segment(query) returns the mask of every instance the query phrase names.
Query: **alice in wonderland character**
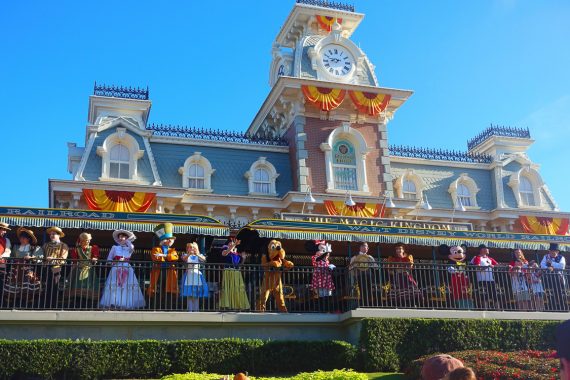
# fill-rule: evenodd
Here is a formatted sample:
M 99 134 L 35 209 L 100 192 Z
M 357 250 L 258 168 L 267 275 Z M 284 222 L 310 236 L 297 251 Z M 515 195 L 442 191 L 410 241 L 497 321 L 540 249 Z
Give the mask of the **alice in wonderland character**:
M 226 265 L 223 272 L 220 299 L 220 308 L 232 310 L 249 310 L 251 306 L 247 294 L 244 280 L 239 267 L 245 261 L 246 257 L 245 252 L 238 253 L 237 247 L 242 241 L 231 237 L 222 248 L 222 255 L 226 260 Z
M 107 258 L 107 262 L 111 264 L 111 269 L 106 281 L 102 297 L 100 301 L 101 308 L 135 309 L 145 307 L 145 300 L 139 282 L 129 261 L 134 251 L 134 245 L 131 243 L 137 238 L 131 231 L 119 229 L 113 232 L 113 238 L 117 245 L 113 246 Z
M 187 307 L 190 312 L 199 310 L 199 299 L 208 297 L 209 289 L 203 274 L 200 270 L 200 264 L 206 262 L 206 257 L 200 253 L 198 245 L 195 241 L 186 245 L 186 252 L 182 256 L 182 260 L 187 263 L 187 268 L 182 280 L 181 287 L 183 297 L 187 297 Z
M 150 278 L 150 284 L 146 292 L 148 297 L 153 297 L 158 293 L 163 297 L 170 297 L 165 300 L 175 302 L 179 293 L 178 282 L 178 269 L 177 264 L 179 260 L 179 256 L 176 250 L 172 246 L 175 240 L 175 236 L 173 236 L 173 225 L 170 223 L 164 223 L 155 227 L 154 232 L 160 241 L 160 245 L 152 249 L 151 254 L 151 258 L 153 262 Z
M 472 291 L 469 278 L 466 272 L 466 255 L 462 246 L 454 246 L 440 245 L 439 250 L 440 254 L 448 260 L 447 271 L 450 275 L 450 282 L 449 287 L 451 291 L 451 296 L 457 308 L 462 309 L 471 309 L 474 307 L 471 295 Z

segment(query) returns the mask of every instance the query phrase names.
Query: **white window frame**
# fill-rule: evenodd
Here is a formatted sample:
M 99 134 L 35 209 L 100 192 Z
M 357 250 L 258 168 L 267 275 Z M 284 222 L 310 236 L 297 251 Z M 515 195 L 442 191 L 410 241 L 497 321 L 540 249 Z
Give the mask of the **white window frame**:
M 126 128 L 117 128 L 115 133 L 110 135 L 106 138 L 101 146 L 98 146 L 96 152 L 102 159 L 101 177 L 98 179 L 102 181 L 123 182 L 142 184 L 143 183 L 138 176 L 138 160 L 142 158 L 144 154 L 144 150 L 141 150 L 137 141 L 133 136 L 126 132 Z M 129 155 L 129 178 L 127 179 L 110 177 L 110 153 L 112 148 L 117 145 L 123 145 L 128 149 Z
M 345 139 L 351 142 L 355 150 L 356 162 L 357 186 L 357 190 L 350 190 L 351 193 L 357 195 L 371 195 L 367 179 L 366 168 L 366 155 L 373 150 L 367 146 L 364 136 L 357 130 L 351 127 L 349 122 L 344 122 L 341 126 L 332 131 L 329 135 L 326 141 L 320 144 L 320 149 L 325 153 L 325 163 L 327 184 L 326 193 L 345 194 L 347 190 L 337 189 L 335 188 L 333 151 L 332 150 L 335 142 L 340 139 Z
M 466 173 L 462 173 L 456 180 L 451 183 L 448 191 L 451 196 L 454 208 L 460 208 L 461 206 L 458 199 L 458 189 L 459 185 L 463 185 L 469 190 L 470 200 L 470 205 L 461 204 L 466 209 L 475 210 L 480 209 L 477 202 L 477 194 L 480 190 L 477 185 L 475 181 Z
M 396 179 L 394 184 L 394 188 L 396 191 L 396 195 L 398 198 L 417 201 L 423 199 L 423 193 L 426 187 L 424 182 L 420 176 L 416 174 L 413 169 L 408 169 L 405 173 Z M 415 198 L 405 198 L 405 189 L 404 189 L 406 180 L 414 184 L 416 189 L 415 194 Z
M 202 152 L 195 152 L 194 154 L 186 159 L 183 166 L 178 169 L 178 173 L 182 176 L 182 187 L 191 192 L 202 193 L 209 193 L 213 192 L 211 184 L 211 177 L 215 171 L 212 167 L 211 163 L 206 157 L 202 156 Z M 193 188 L 189 187 L 190 183 L 189 170 L 192 165 L 196 165 L 201 166 L 204 170 L 204 189 Z
M 517 204 L 517 208 L 534 209 L 545 209 L 546 203 L 541 194 L 544 184 L 540 175 L 535 169 L 529 167 L 525 167 L 512 174 L 509 179 L 508 185 L 512 188 Z M 534 201 L 534 205 L 527 205 L 523 200 L 520 188 L 522 176 L 529 181 L 532 187 Z
M 535 197 L 533 184 L 529 178 L 525 176 L 522 176 L 519 178 L 520 182 L 520 186 L 519 191 L 521 198 L 521 202 L 524 206 L 528 207 L 530 206 L 532 207 L 536 206 L 536 199 Z M 525 182 L 525 180 L 528 185 L 530 189 L 529 190 L 523 189 L 523 185 Z M 531 201 L 533 202 L 529 202 L 529 199 L 533 200 Z
M 252 164 L 250 168 L 245 174 L 245 176 L 248 180 L 249 195 L 260 196 L 270 196 L 272 197 L 277 196 L 276 187 L 276 180 L 279 175 L 274 167 L 265 157 L 261 157 Z M 255 171 L 258 169 L 264 169 L 268 172 L 269 176 L 269 193 L 261 193 L 255 191 Z

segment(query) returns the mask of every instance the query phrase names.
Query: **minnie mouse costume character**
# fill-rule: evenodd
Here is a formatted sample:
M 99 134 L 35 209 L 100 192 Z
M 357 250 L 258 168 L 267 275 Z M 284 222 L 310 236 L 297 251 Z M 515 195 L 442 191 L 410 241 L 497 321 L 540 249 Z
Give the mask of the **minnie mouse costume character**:
M 452 298 L 455 303 L 457 308 L 462 309 L 472 309 L 474 306 L 470 295 L 471 289 L 470 282 L 466 272 L 466 256 L 464 250 L 461 246 L 452 246 L 450 247 L 444 244 L 439 247 L 439 251 L 440 255 L 448 259 L 448 265 L 447 270 L 451 277 L 450 286 Z
M 319 298 L 332 296 L 332 293 L 335 288 L 331 271 L 337 268 L 329 262 L 329 257 L 332 252 L 331 245 L 323 240 L 306 241 L 305 247 L 307 251 L 313 254 L 311 260 L 314 268 L 311 286 L 312 289 Z

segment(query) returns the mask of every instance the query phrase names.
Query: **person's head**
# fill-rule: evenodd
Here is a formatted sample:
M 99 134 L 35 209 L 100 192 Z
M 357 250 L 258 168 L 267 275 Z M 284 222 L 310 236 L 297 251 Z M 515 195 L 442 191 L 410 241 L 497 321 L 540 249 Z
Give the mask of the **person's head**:
M 56 243 L 60 242 L 60 238 L 63 238 L 65 235 L 61 229 L 58 227 L 55 226 L 48 228 L 46 232 L 49 236 L 51 242 L 56 242 Z
M 119 233 L 117 236 L 117 240 L 120 245 L 125 244 L 128 239 L 128 234 L 124 233 Z
M 485 246 L 487 245 L 481 244 L 479 247 L 479 256 L 481 256 L 483 257 L 488 255 L 489 253 L 489 249 Z
M 19 236 L 19 240 L 20 244 L 24 246 L 30 244 L 31 238 L 29 234 L 25 233 L 21 233 Z
M 532 269 L 538 269 L 539 267 L 538 263 L 534 260 L 531 260 L 529 263 L 529 268 Z
M 397 243 L 395 246 L 395 256 L 400 258 L 405 257 L 406 253 L 405 252 L 405 247 L 403 243 Z
M 80 246 L 85 247 L 89 246 L 92 239 L 92 238 L 91 234 L 87 233 L 84 232 L 79 235 L 78 239 Z
M 170 238 L 166 238 L 162 240 L 161 239 L 160 245 L 170 247 L 173 245 L 175 239 L 172 237 L 168 237 Z
M 421 374 L 421 380 L 441 380 L 452 371 L 458 368 L 464 367 L 463 363 L 458 359 L 446 354 L 439 354 L 441 355 L 436 355 L 429 358 L 425 361 L 422 367 Z
M 368 253 L 369 247 L 367 242 L 361 242 L 360 245 L 359 251 L 362 253 Z
M 513 250 L 513 257 L 514 261 L 525 262 L 527 261 L 522 250 L 517 248 Z
M 19 227 L 17 231 L 17 236 L 20 243 L 20 245 L 24 246 L 29 244 L 33 245 L 37 245 L 37 240 L 33 232 L 33 231 L 27 229 L 23 227 Z
M 549 255 L 554 258 L 555 257 L 559 254 L 559 244 L 557 243 L 551 243 L 549 249 Z
M 9 224 L 2 222 L 0 222 L 0 237 L 6 236 L 4 235 L 10 230 L 9 225 Z
M 197 243 L 195 242 L 191 242 L 186 244 L 186 252 L 191 255 L 195 255 L 199 254 L 199 248 Z
M 559 374 L 561 380 L 570 380 L 570 320 L 567 320 L 558 326 L 556 333 L 556 340 L 557 356 L 560 361 L 560 370 Z
M 446 380 L 477 380 L 475 373 L 471 368 L 467 367 L 461 367 L 455 369 L 446 375 L 443 379 Z

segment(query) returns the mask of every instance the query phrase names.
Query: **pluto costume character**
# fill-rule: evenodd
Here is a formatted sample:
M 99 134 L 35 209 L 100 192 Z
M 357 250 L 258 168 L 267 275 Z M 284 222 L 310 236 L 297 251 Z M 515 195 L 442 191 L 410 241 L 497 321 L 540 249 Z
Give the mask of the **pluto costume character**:
M 282 246 L 281 242 L 272 239 L 268 244 L 267 251 L 262 257 L 261 264 L 264 270 L 264 276 L 260 296 L 257 307 L 258 311 L 266 312 L 266 303 L 271 292 L 276 301 L 279 312 L 287 312 L 284 299 L 283 288 L 281 277 L 283 270 L 291 269 L 294 265 L 291 261 L 285 260 L 286 253 Z

